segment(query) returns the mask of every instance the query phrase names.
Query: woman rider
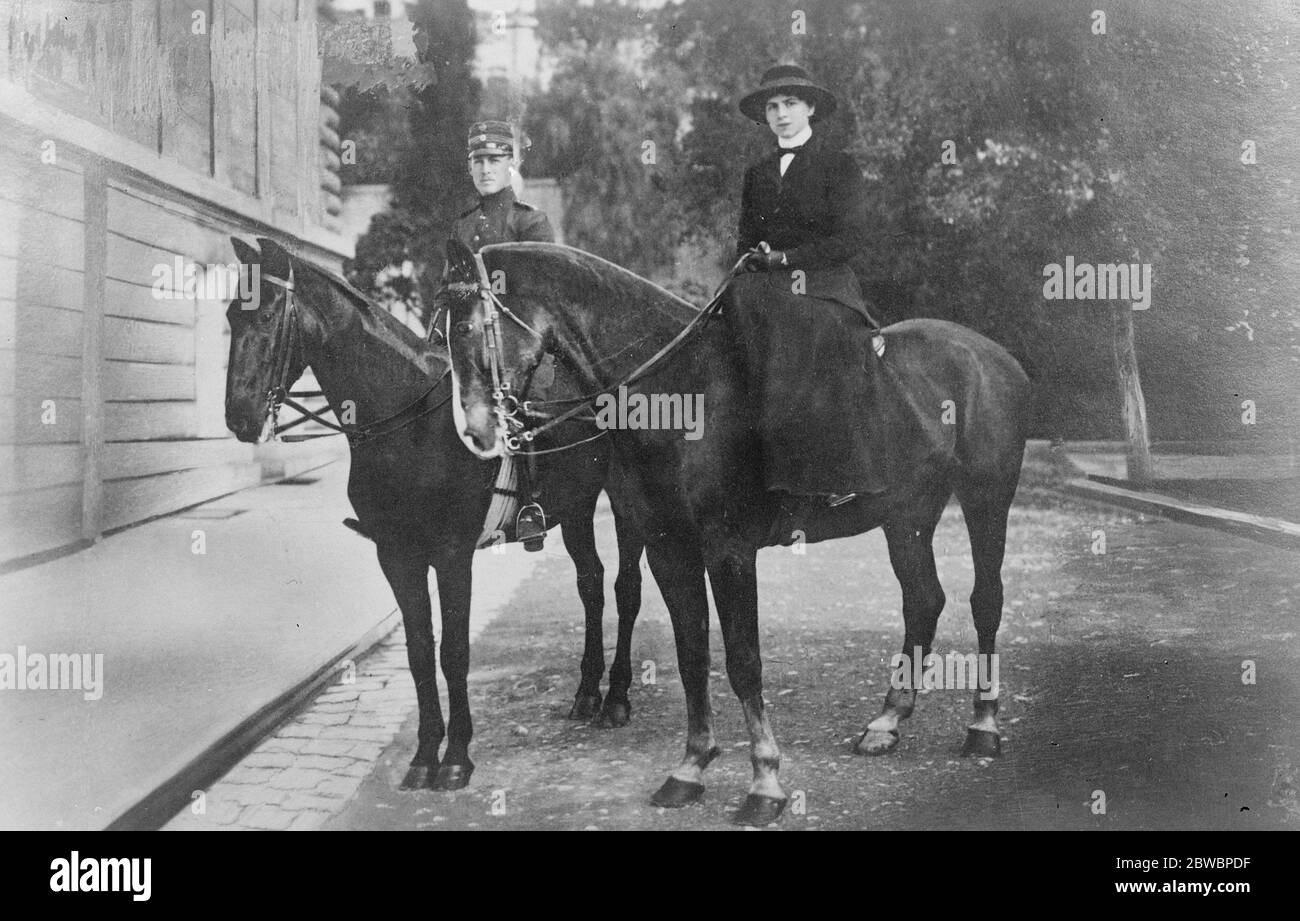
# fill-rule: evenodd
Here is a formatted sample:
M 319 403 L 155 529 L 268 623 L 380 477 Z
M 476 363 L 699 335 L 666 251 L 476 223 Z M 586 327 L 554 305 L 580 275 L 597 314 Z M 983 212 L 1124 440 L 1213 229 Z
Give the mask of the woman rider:
M 760 430 L 767 487 L 797 494 L 826 496 L 833 505 L 883 488 L 861 424 L 845 424 L 846 416 L 869 405 L 870 320 L 848 261 L 865 246 L 865 192 L 860 170 L 852 158 L 829 143 L 818 124 L 838 107 L 834 94 L 812 81 L 804 69 L 793 64 L 768 68 L 759 87 L 739 102 L 740 111 L 775 134 L 777 146 L 745 171 L 738 236 L 738 253 L 747 272 L 767 272 L 765 276 L 737 278 L 733 288 L 738 327 L 747 346 L 752 389 L 761 406 Z
M 838 102 L 830 92 L 812 82 L 802 67 L 781 64 L 765 72 L 760 88 L 740 100 L 740 111 L 758 123 L 767 125 L 776 136 L 778 147 L 745 171 L 738 244 L 741 255 L 765 243 L 771 250 L 747 259 L 747 269 L 817 269 L 843 266 L 863 245 L 865 213 L 863 182 L 857 165 L 848 154 L 829 145 L 822 132 L 812 127 L 835 111 Z

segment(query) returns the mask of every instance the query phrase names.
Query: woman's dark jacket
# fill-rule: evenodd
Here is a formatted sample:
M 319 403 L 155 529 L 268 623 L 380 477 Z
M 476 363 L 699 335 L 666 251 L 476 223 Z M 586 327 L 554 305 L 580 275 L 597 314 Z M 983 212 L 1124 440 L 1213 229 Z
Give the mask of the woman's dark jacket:
M 764 240 L 775 250 L 786 251 L 789 268 L 816 269 L 842 265 L 866 246 L 864 186 L 859 169 L 850 156 L 827 145 L 821 132 L 814 129 L 812 136 L 790 163 L 783 178 L 779 170 L 779 149 L 775 148 L 764 158 L 745 170 L 738 238 L 738 256 Z

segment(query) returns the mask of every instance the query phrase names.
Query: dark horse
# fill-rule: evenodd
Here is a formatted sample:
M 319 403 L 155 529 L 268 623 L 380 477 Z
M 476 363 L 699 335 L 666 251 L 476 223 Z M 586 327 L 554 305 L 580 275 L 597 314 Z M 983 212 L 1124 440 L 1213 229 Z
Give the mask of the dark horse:
M 700 799 L 704 769 L 717 756 L 708 691 L 709 663 L 707 574 L 721 623 L 729 681 L 741 702 L 750 738 L 753 782 L 735 821 L 760 826 L 779 819 L 787 798 L 778 780 L 779 750 L 763 708 L 755 560 L 759 547 L 848 536 L 882 526 L 903 596 L 904 653 L 928 656 L 945 597 L 936 574 L 931 535 L 951 494 L 958 495 L 973 548 L 975 583 L 971 601 L 979 653 L 992 657 L 1003 604 L 1001 573 L 1008 516 L 1022 461 L 1029 379 L 1003 348 L 963 326 L 937 320 L 908 320 L 884 329 L 883 379 L 894 383 L 873 405 L 843 408 L 844 424 L 868 427 L 891 462 L 888 490 L 831 508 L 825 499 L 794 500 L 766 491 L 761 481 L 754 406 L 746 395 L 744 358 L 725 314 L 733 307 L 724 295 L 721 316 L 708 311 L 684 334 L 683 327 L 699 315 L 688 304 L 618 266 L 577 250 L 552 244 L 520 243 L 487 246 L 481 253 L 492 278 L 503 277 L 507 294 L 495 299 L 473 288 L 454 303 L 450 344 L 465 433 L 483 458 L 525 443 L 538 446 L 556 440 L 527 411 L 577 406 L 634 378 L 628 394 L 703 396 L 703 437 L 690 441 L 679 431 L 628 427 L 612 431 L 623 505 L 632 512 L 647 543 L 648 561 L 670 611 L 686 698 L 688 730 L 685 758 L 651 800 L 658 806 L 682 806 Z M 522 382 L 548 353 L 574 370 L 575 389 L 526 392 L 522 424 L 532 425 L 535 439 L 503 427 L 511 417 L 497 413 L 483 345 L 497 328 L 498 375 Z M 861 754 L 882 754 L 897 746 L 899 723 L 914 711 L 916 689 L 891 683 L 881 715 L 870 722 L 856 745 Z M 995 681 L 992 693 L 977 692 L 964 754 L 995 755 L 1000 752 Z M 476 277 L 467 252 L 453 245 L 453 273 L 467 284 Z M 952 425 L 940 417 L 956 409 Z
M 492 493 L 496 465 L 478 460 L 463 448 L 453 420 L 448 358 L 339 278 L 292 255 L 272 240 L 260 238 L 261 252 L 232 237 L 241 264 L 260 267 L 260 300 L 256 310 L 234 300 L 226 313 L 232 331 L 226 395 L 226 423 L 242 442 L 258 442 L 269 415 L 268 392 L 296 381 L 310 365 L 335 412 L 351 402 L 357 421 L 348 427 L 351 459 L 348 495 L 364 533 L 376 540 L 378 561 L 401 609 L 419 709 L 418 747 L 402 788 L 459 789 L 467 784 L 474 767 L 467 753 L 472 734 L 467 688 L 472 559 Z M 596 718 L 597 726 L 625 725 L 630 714 L 631 632 L 640 606 L 642 543 L 625 516 L 614 510 L 620 555 L 616 589 L 618 648 L 603 706 L 598 686 L 604 669 L 602 627 L 604 570 L 596 551 L 592 518 L 609 469 L 607 440 L 602 439 L 556 457 L 540 483 L 550 524 L 561 524 L 565 547 L 575 563 L 587 627 L 581 682 L 570 718 Z M 448 682 L 449 719 L 445 727 L 438 696 L 434 636 L 427 573 L 431 565 L 436 573 L 442 621 L 441 667 Z M 445 735 L 449 745 L 440 762 L 438 751 Z

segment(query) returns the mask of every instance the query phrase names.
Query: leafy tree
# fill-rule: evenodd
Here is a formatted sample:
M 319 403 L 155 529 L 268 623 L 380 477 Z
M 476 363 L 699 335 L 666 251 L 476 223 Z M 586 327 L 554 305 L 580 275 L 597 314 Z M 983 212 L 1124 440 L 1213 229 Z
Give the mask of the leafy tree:
M 456 217 L 474 195 L 465 165 L 464 145 L 468 130 L 477 114 L 479 86 L 471 71 L 475 40 L 475 22 L 465 0 L 420 0 L 412 16 L 419 61 L 433 70 L 436 80 L 415 92 L 403 106 L 390 101 L 390 112 L 406 108 L 410 141 L 396 166 L 391 208 L 374 216 L 369 230 L 357 242 L 356 255 L 347 268 L 350 281 L 384 299 L 400 299 L 419 314 L 430 301 L 442 270 L 444 245 Z M 409 262 L 410 274 L 402 269 Z
M 667 71 L 650 78 L 639 50 L 649 32 L 640 12 L 634 6 L 607 2 L 579 8 L 556 3 L 539 7 L 539 33 L 560 62 L 547 91 L 530 100 L 526 125 L 534 144 L 530 159 L 533 171 L 554 176 L 559 182 L 565 209 L 564 229 L 567 242 L 650 276 L 670 266 L 682 231 L 681 209 L 669 183 L 681 160 L 678 133 L 683 89 Z
M 340 136 L 355 145 L 354 162 L 343 162 L 340 172 L 344 185 L 377 183 L 390 184 L 396 180 L 406 159 L 411 155 L 412 139 L 408 122 L 408 115 L 412 102 L 410 93 L 403 88 L 393 89 L 382 86 L 364 92 L 353 86 L 343 91 L 337 108 L 340 120 Z
M 1079 263 L 1153 262 L 1156 288 L 1154 309 L 1134 315 L 1156 437 L 1234 437 L 1294 430 L 1295 408 L 1280 395 L 1295 391 L 1298 318 L 1288 288 L 1286 205 L 1294 212 L 1296 193 L 1279 156 L 1251 171 L 1236 161 L 1243 137 L 1279 152 L 1296 129 L 1295 109 L 1286 99 L 1285 28 L 1278 4 L 1255 2 L 1229 16 L 1211 3 L 1109 3 L 1107 31 L 1098 35 L 1090 11 L 1075 4 L 1014 0 L 801 1 L 804 32 L 792 28 L 790 4 L 758 0 L 739 10 L 725 0 L 688 0 L 664 8 L 656 23 L 656 60 L 685 73 L 694 128 L 682 141 L 686 163 L 678 187 L 691 224 L 718 240 L 733 234 L 739 178 L 755 141 L 771 144 L 766 131 L 746 125 L 734 103 L 777 60 L 800 62 L 841 96 L 843 112 L 828 126 L 857 158 L 867 178 L 876 233 L 855 266 L 869 295 L 888 320 L 921 315 L 950 318 L 981 330 L 1011 348 L 1040 382 L 1040 433 L 1109 438 L 1120 434 L 1110 335 L 1110 307 L 1104 302 L 1045 302 L 1042 268 L 1072 255 Z M 1271 429 L 1243 429 L 1227 398 L 1238 391 L 1259 393 L 1276 420 Z

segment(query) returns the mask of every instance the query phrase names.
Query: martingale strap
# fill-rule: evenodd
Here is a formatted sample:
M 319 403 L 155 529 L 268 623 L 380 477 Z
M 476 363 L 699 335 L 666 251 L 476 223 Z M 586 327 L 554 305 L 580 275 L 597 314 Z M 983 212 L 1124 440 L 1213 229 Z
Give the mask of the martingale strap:
M 519 510 L 519 501 L 518 478 L 515 459 L 511 456 L 503 455 L 492 492 L 492 496 L 485 518 L 481 534 L 476 543 L 476 550 L 507 542 L 512 536 L 508 529 L 512 527 Z

